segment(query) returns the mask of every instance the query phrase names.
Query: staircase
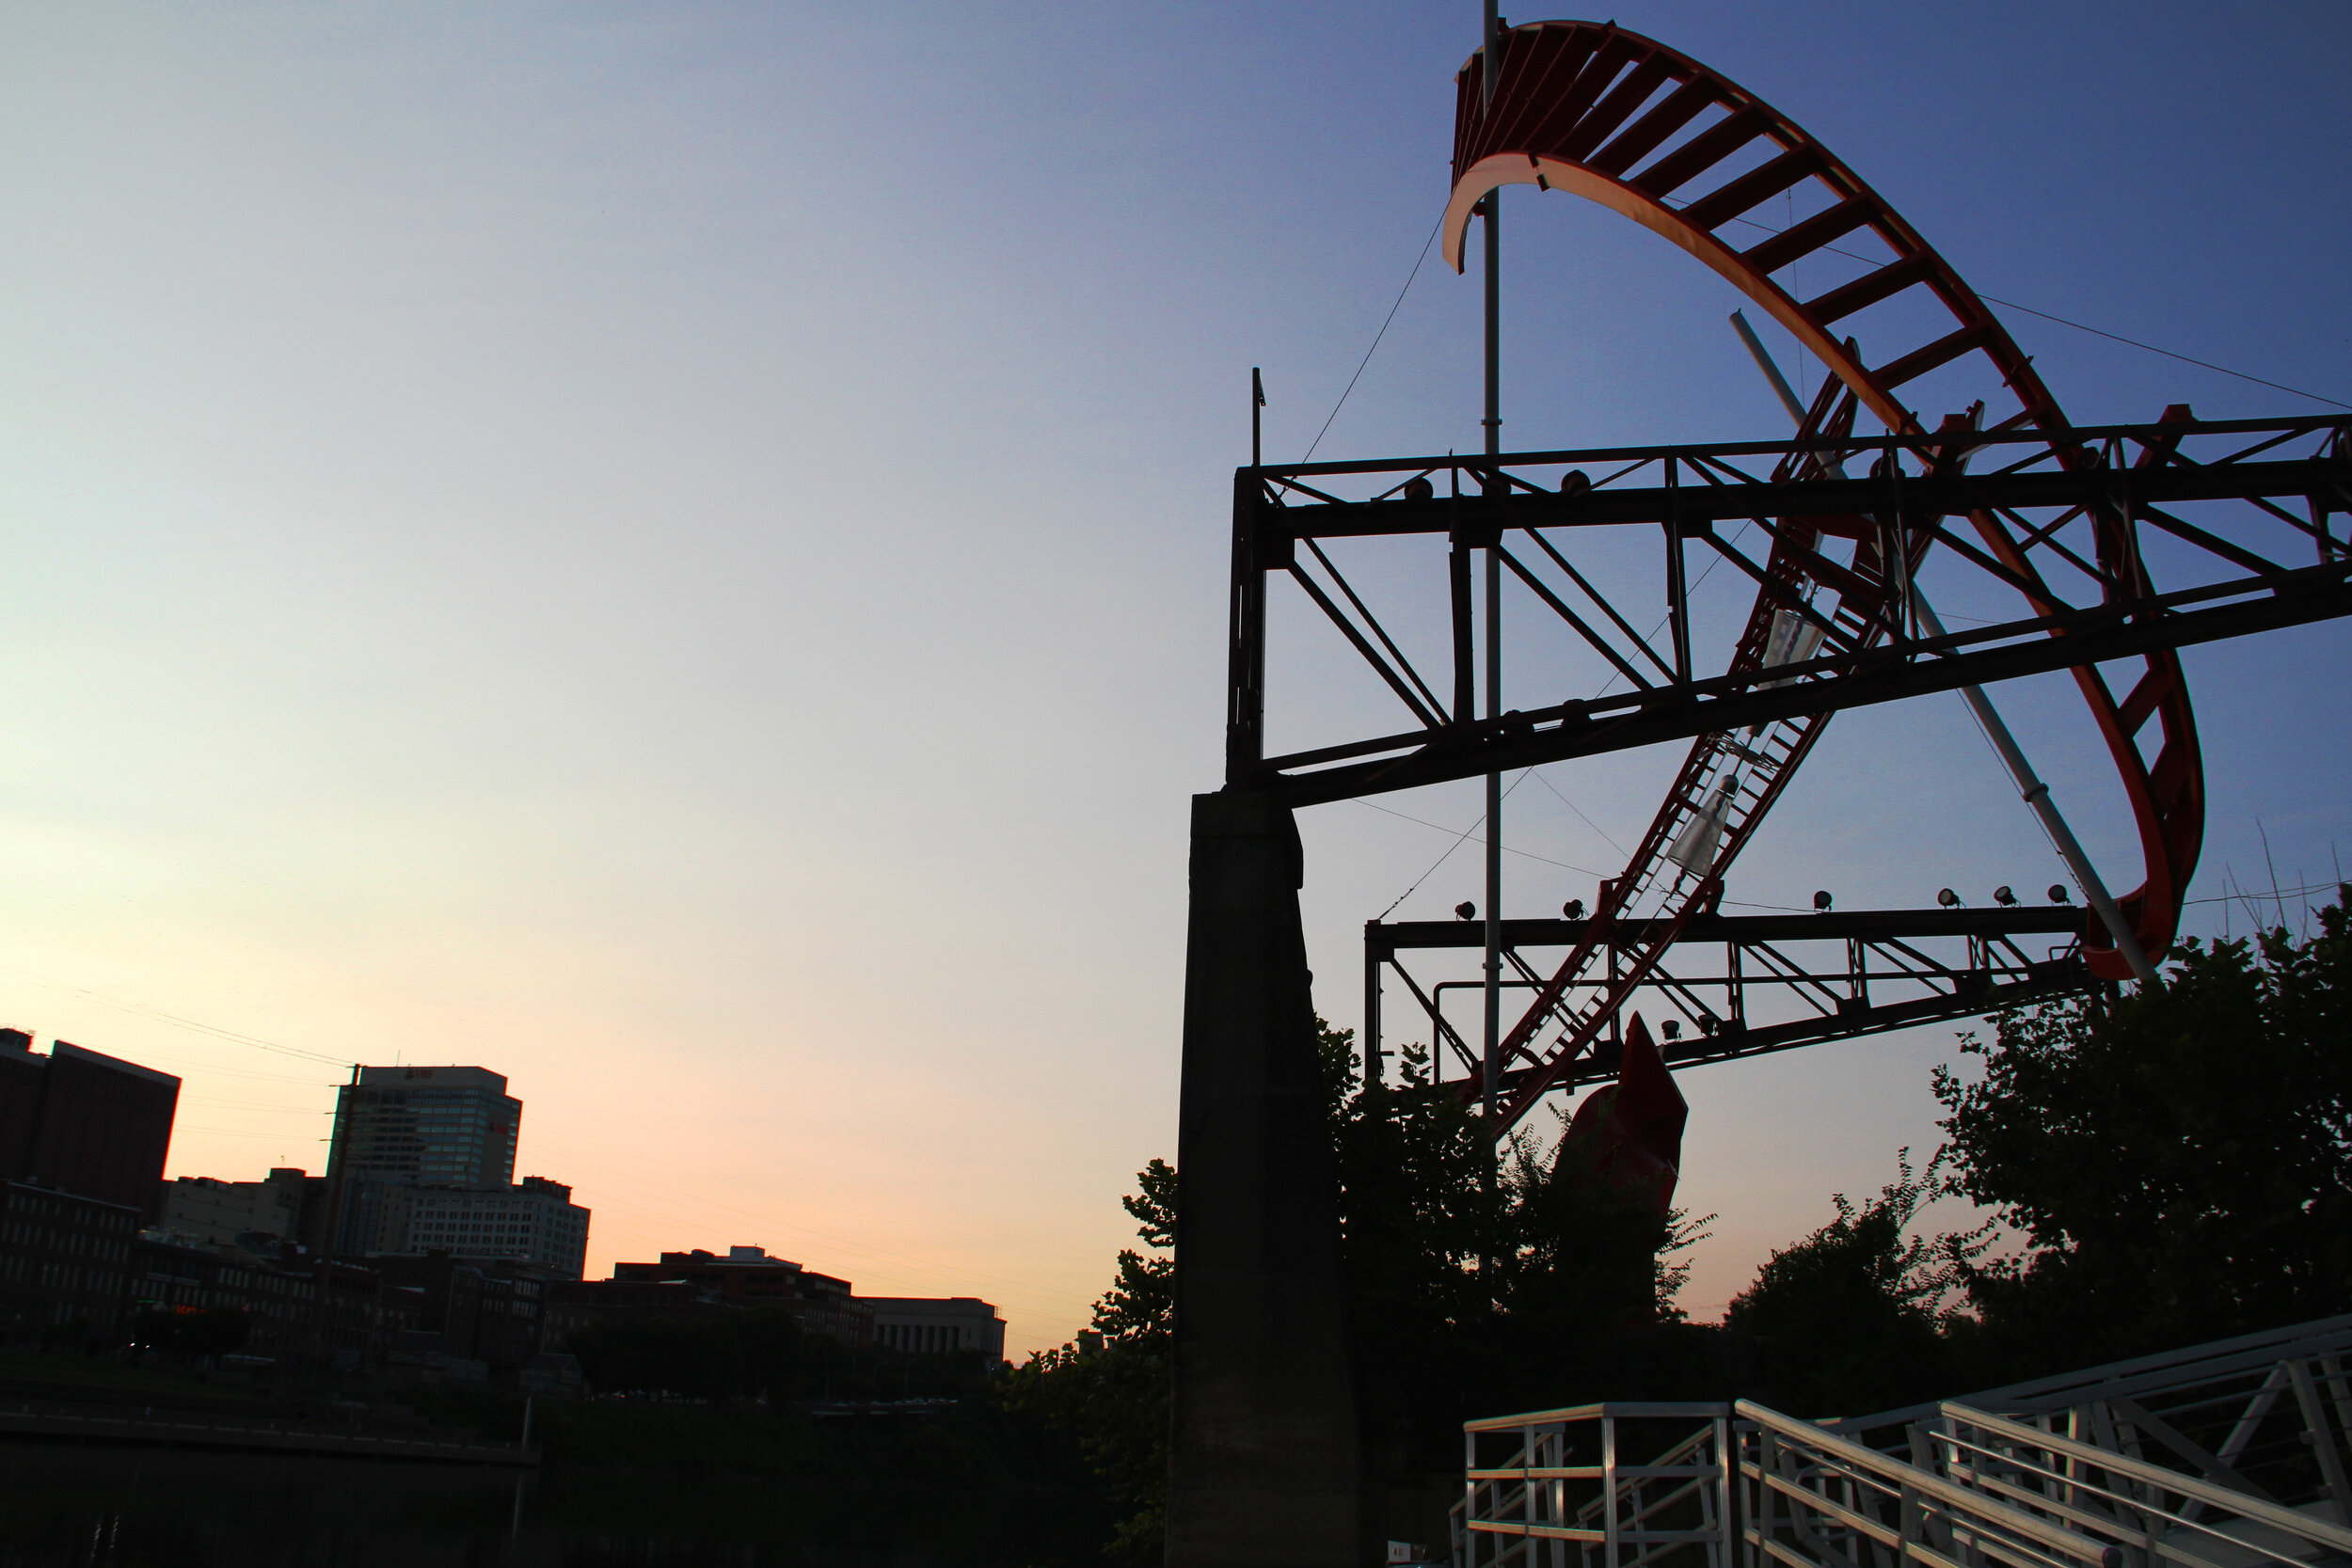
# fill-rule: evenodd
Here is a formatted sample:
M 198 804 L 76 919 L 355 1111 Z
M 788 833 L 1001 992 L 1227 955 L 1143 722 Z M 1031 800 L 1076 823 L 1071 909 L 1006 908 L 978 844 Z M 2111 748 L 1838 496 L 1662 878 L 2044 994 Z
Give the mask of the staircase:
M 1465 1501 L 1454 1512 L 1453 1563 L 1470 1568 L 2352 1568 L 2352 1498 L 2344 1465 L 2352 1433 L 2352 1315 L 1857 1418 L 1806 1422 L 1755 1403 L 1605 1403 L 1467 1423 Z

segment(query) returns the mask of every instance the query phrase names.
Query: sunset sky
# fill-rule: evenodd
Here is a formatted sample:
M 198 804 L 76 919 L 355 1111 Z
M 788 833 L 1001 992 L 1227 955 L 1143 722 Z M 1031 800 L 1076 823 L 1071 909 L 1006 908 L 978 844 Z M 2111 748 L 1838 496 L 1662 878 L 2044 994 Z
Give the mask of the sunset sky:
M 1454 71 L 1477 39 L 1470 4 L 1081 5 L 16 5 L 0 11 L 0 1021 L 183 1076 L 170 1174 L 254 1180 L 277 1163 L 320 1167 L 338 1063 L 466 1063 L 502 1071 L 525 1104 L 518 1170 L 568 1181 L 594 1213 L 589 1275 L 660 1250 L 755 1243 L 882 1294 L 979 1294 L 1000 1305 L 1015 1354 L 1069 1338 L 1134 1228 L 1116 1201 L 1149 1158 L 1174 1155 L 1187 796 L 1218 784 L 1230 476 L 1248 456 L 1248 371 L 1264 367 L 1268 458 L 1304 451 L 1393 305 L 1446 199 Z M 1758 91 L 1843 155 L 1986 295 L 2352 404 L 2352 10 L 2339 5 L 1628 5 L 1613 13 Z M 1506 445 L 1779 437 L 1787 424 L 1724 323 L 1734 292 L 1668 245 L 1591 205 L 1518 187 L 1506 197 Z M 1734 900 L 1901 907 L 2061 872 L 1949 696 L 1840 717 L 1730 886 Z M 1695 1072 L 1682 1201 L 1717 1216 L 1685 1303 L 1708 1319 L 1762 1259 L 1936 1144 L 1929 1070 L 1956 1057 L 1948 1026 Z M 2344 689 L 2352 629 L 2334 624 L 2188 653 L 2209 772 L 2210 836 L 2193 894 L 2333 880 L 2352 840 Z M 1480 810 L 1470 784 L 1307 813 L 1309 935 L 1325 1014 L 1358 1022 L 1360 927 L 1421 878 Z M 1478 287 L 1429 257 L 1317 455 L 1367 456 L 1478 446 Z M 1645 825 L 1678 752 L 1550 768 L 1512 799 L 1506 913 L 1550 914 Z M 2310 413 L 2332 406 L 2005 309 L 2009 327 L 2077 420 Z M 2096 855 L 2129 885 L 2134 840 L 2059 679 L 1997 693 Z M 1396 915 L 1435 919 L 1479 890 L 1474 846 L 1429 875 Z M 2201 902 L 2187 928 L 2218 934 L 2227 905 Z

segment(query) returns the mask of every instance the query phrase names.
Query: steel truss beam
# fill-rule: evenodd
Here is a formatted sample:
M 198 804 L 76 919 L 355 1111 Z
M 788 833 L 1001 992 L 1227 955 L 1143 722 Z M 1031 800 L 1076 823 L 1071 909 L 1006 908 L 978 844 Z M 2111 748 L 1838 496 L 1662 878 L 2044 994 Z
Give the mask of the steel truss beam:
M 1920 1024 L 1976 1016 L 2096 983 L 2079 953 L 2089 914 L 2075 907 L 1946 909 L 1748 916 L 1692 914 L 1671 944 L 1669 958 L 1720 946 L 1721 957 L 1704 972 L 1661 962 L 1645 982 L 1665 1019 L 1680 1019 L 1692 1033 L 1660 1045 L 1670 1068 L 1722 1062 Z M 1473 922 L 1373 922 L 1365 924 L 1366 1012 L 1363 1042 L 1369 1075 L 1378 1078 L 1391 1050 L 1383 1038 L 1383 979 L 1393 973 L 1427 1022 L 1433 1077 L 1472 1093 L 1478 1085 L 1478 1056 L 1443 1018 L 1443 992 L 1482 984 L 1463 979 L 1425 986 L 1405 967 L 1407 953 L 1481 950 L 1484 927 Z M 1511 989 L 1534 989 L 1550 965 L 1522 956 L 1530 950 L 1572 948 L 1591 936 L 1613 956 L 1636 953 L 1670 926 L 1665 919 L 1528 920 L 1502 922 L 1506 958 L 1521 977 Z M 1621 1043 L 1613 1031 L 1557 1074 L 1551 1086 L 1569 1089 L 1615 1078 Z M 1751 1020 L 1748 1001 L 1757 991 L 1797 1002 L 1797 1016 L 1771 1022 Z M 2033 958 L 2025 944 L 2037 936 L 2058 939 L 2059 950 Z M 1836 943 L 1832 958 L 1788 950 Z M 1528 1073 L 1506 1073 L 1506 1087 L 1516 1088 Z M 1449 1053 L 1463 1075 L 1444 1077 Z
M 2333 515 L 2352 511 L 2352 441 L 2341 418 L 1970 433 L 1965 454 L 1934 437 L 1899 436 L 1504 454 L 1501 459 L 1412 458 L 1241 469 L 1236 475 L 1227 782 L 1300 806 L 1406 788 L 2070 668 L 2352 614 L 2352 544 L 2331 528 Z M 1720 524 L 1747 521 L 1772 542 L 1801 531 L 1822 540 L 1861 528 L 1894 538 L 1892 556 L 1941 544 L 1997 578 L 2016 577 L 1950 526 L 1972 515 L 2008 519 L 2023 546 L 2096 578 L 2100 602 L 1931 638 L 1916 637 L 1905 604 L 1892 605 L 1886 641 L 1856 648 L 1832 626 L 1817 658 L 1709 676 L 1692 673 L 1687 595 L 1669 593 L 1665 658 L 1633 629 L 1631 616 L 1579 573 L 1549 534 L 1582 528 L 1656 529 L 1665 561 L 1654 579 L 1679 585 L 1681 560 L 1695 545 L 1723 557 L 1802 615 L 1808 607 L 1728 540 Z M 1441 534 L 1456 546 L 1499 546 L 1539 599 L 1630 682 L 1628 692 L 1514 711 L 1490 721 L 1443 708 L 1320 547 L 1327 540 Z M 1422 727 L 1270 757 L 1263 751 L 1265 574 L 1304 576 L 1299 544 L 1339 582 L 1371 637 L 1319 591 L 1313 598 L 1419 719 Z M 2066 546 L 2068 526 L 2108 515 L 2147 525 L 2218 578 L 2160 594 L 2140 574 L 2125 582 Z M 1806 453 L 1873 462 L 1873 477 L 1774 480 L 1747 473 L 1759 458 L 1796 464 Z M 1359 501 L 1332 493 L 1438 473 L 1470 493 L 1412 499 L 1403 483 Z M 2176 515 L 2170 508 L 2217 500 L 2242 503 L 2228 538 Z M 2187 437 L 2250 437 L 2241 451 L 2200 464 L 2180 454 Z M 2022 460 L 1980 474 L 1963 471 L 1965 456 L 2022 449 Z M 1846 569 L 1808 546 L 1815 579 L 1834 584 Z M 1524 470 L 1567 468 L 1573 477 L 1558 491 L 1527 477 Z M 1506 552 L 1516 531 L 1545 557 L 1532 565 Z M 1621 467 L 1597 487 L 1583 483 L 1584 466 Z M 1565 578 L 1556 589 L 1539 579 L 1548 563 Z M 2312 449 L 2301 455 L 2267 455 L 2292 442 Z M 1616 483 L 1643 472 L 1663 483 Z M 2289 547 L 2316 563 L 2289 564 Z

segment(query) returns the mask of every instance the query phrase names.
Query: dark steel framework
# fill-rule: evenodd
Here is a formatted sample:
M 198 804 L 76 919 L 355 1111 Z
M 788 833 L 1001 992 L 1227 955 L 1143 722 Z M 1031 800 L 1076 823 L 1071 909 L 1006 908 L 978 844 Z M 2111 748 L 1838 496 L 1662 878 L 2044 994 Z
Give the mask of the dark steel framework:
M 1444 253 L 1458 271 L 1471 215 L 1486 215 L 1486 437 L 1480 455 L 1245 467 L 1234 482 L 1225 790 L 1193 801 L 1168 1555 L 1170 1565 L 1354 1561 L 1364 1519 L 1342 1319 L 1335 1180 L 1316 1118 L 1313 1005 L 1296 895 L 1304 867 L 1291 808 L 1676 741 L 1689 749 L 1650 825 L 1583 921 L 1502 921 L 1491 830 L 1486 921 L 1370 927 L 1370 1033 L 1377 1040 L 1379 976 L 1402 974 L 1431 1020 L 1432 1046 L 1502 1139 L 1551 1090 L 1611 1077 L 1622 1009 L 1645 993 L 1695 1027 L 1666 1043 L 1672 1064 L 1715 1061 L 1938 1019 L 2139 974 L 2170 943 L 2204 831 L 2202 759 L 2177 649 L 2352 612 L 2352 462 L 2342 419 L 2201 422 L 2179 406 L 2155 424 L 2077 428 L 1981 298 L 1856 174 L 1782 114 L 1687 55 L 1612 25 L 1565 21 L 1501 28 L 1488 7 L 1484 46 L 1462 70 Z M 2138 887 L 2112 898 L 2084 855 L 2067 857 L 2102 919 L 2058 910 L 1722 917 L 1723 879 L 1838 709 L 2069 670 L 2128 800 L 2146 873 Z M 1514 182 L 1579 195 L 1652 230 L 1739 288 L 1827 372 L 1791 442 L 1500 452 L 1498 187 Z M 1329 621 L 1403 710 L 1398 727 L 1283 750 L 1267 737 L 1268 626 L 1278 575 Z M 1401 959 L 1451 945 L 1507 957 L 1521 1016 L 1470 1046 Z M 1519 707 L 1503 709 L 1502 581 L 1542 607 L 1514 619 L 1581 650 L 1568 665 L 1515 641 L 1508 661 Z M 1443 541 L 1434 581 L 1358 564 L 1375 541 Z M 1716 566 L 1755 585 L 1744 617 L 1694 611 L 1701 574 Z M 2013 745 L 2002 763 L 2061 845 L 2072 836 Z M 1947 635 L 1918 583 L 1927 566 L 1943 610 L 1978 622 Z M 1998 720 L 1978 696 L 1970 704 L 2000 750 Z M 1692 968 L 1706 942 L 1723 945 L 1719 968 Z M 1399 592 L 1427 608 L 1375 615 Z
M 1681 926 L 1673 953 L 1649 968 L 1635 993 L 1650 1002 L 1649 1016 L 1678 1033 L 1659 1042 L 1669 1068 L 1716 1063 L 1975 1015 L 2096 985 L 2080 953 L 2089 912 L 2072 905 L 2029 909 L 1948 909 L 1726 916 L 1701 912 Z M 1423 981 L 1408 968 L 1408 956 L 1475 948 L 1484 942 L 1483 927 L 1469 922 L 1369 922 L 1364 927 L 1366 986 L 1363 1045 L 1372 1073 L 1384 1070 L 1384 979 L 1399 981 L 1430 1042 L 1429 1081 L 1470 1089 L 1484 1074 L 1480 1054 L 1444 1014 L 1445 992 L 1482 988 L 1481 981 Z M 1586 986 L 1604 986 L 1656 937 L 1661 922 L 1530 919 L 1502 922 L 1509 990 L 1542 990 L 1555 965 L 1534 957 L 1594 942 L 1610 956 L 1606 972 Z M 1614 1081 L 1620 1063 L 1621 1037 L 1613 1027 L 1554 1074 L 1552 1087 L 1565 1089 Z M 1763 1013 L 1793 1016 L 1752 1017 L 1751 1002 L 1768 997 Z M 1525 1069 L 1501 1085 L 1507 1094 L 1522 1086 Z
M 2334 514 L 2352 512 L 2352 421 L 2342 416 L 2201 422 L 2183 416 L 2157 424 L 2016 433 L 1609 449 L 1504 454 L 1490 468 L 1478 457 L 1422 457 L 1243 468 L 1235 474 L 1226 784 L 1270 792 L 1294 807 L 1333 801 L 2112 660 L 2352 613 L 2352 540 L 2332 528 Z M 1454 592 L 1453 700 L 1432 689 L 1322 546 L 1337 540 L 1417 534 L 1446 537 L 1454 554 L 1485 547 L 1631 686 L 1628 691 L 1515 710 L 1491 721 L 1471 717 L 1469 595 Z M 2007 520 L 2035 547 L 2081 570 L 2113 596 L 1935 637 L 1914 636 L 1900 604 L 1883 608 L 1861 629 L 1816 612 L 1803 592 L 1733 542 L 1723 525 L 1743 523 L 1825 585 L 1853 581 L 1854 572 L 1797 539 L 1834 517 L 1868 546 L 1886 536 L 1916 555 L 1934 543 L 2022 592 L 2027 580 L 1955 531 L 1953 521 L 1982 511 Z M 1265 754 L 1266 577 L 1287 575 L 1396 695 L 1418 727 L 1286 754 Z M 1697 674 L 1686 586 L 1693 548 L 1718 556 L 1756 581 L 1767 605 L 1799 613 L 1821 631 L 1823 651 L 1809 660 Z M 1663 650 L 1577 570 L 1554 538 L 1564 531 L 1629 527 L 1655 531 L 1666 619 Z M 2157 529 L 2217 570 L 2210 581 L 2159 593 L 2138 562 L 2113 572 L 2077 555 L 2060 537 L 2067 524 L 2109 513 Z M 2246 543 L 2190 522 L 2171 509 L 2199 500 L 2244 502 L 2238 519 L 2271 535 Z M 1871 460 L 1871 478 L 1780 477 L 1817 454 Z M 2153 707 L 2154 694 L 2137 688 L 2120 704 L 2132 734 Z M 1444 478 L 1455 495 L 1417 499 L 1402 495 L 1412 479 Z M 2201 461 L 2183 450 L 2189 437 L 2229 438 L 2235 449 Z M 2061 442 L 2086 454 L 2075 472 L 2058 467 Z M 1992 472 L 1963 472 L 1965 457 L 1992 452 Z M 1375 493 L 1357 501 L 1334 493 L 1352 480 Z M 1586 467 L 1619 467 L 1597 485 Z
M 2042 673 L 2135 660 L 2153 670 L 2114 705 L 2123 736 L 2133 740 L 2178 683 L 2173 649 L 2352 613 L 2352 544 L 2335 519 L 2352 509 L 2352 428 L 2340 417 L 2200 422 L 2179 408 L 2154 425 L 1821 436 L 1785 441 L 1259 467 L 1236 473 L 1226 783 L 1297 807 L 1676 740 L 1697 742 L 1667 803 L 1621 880 L 1603 883 L 1596 916 L 1504 1038 L 1499 1136 L 1548 1092 L 1600 1069 L 1599 1037 L 1721 893 L 1720 874 L 1836 710 Z M 1268 578 L 1279 574 L 1330 622 L 1411 717 L 1413 728 L 1269 755 L 1264 726 Z M 1486 550 L 1629 689 L 1476 717 L 1469 553 Z M 1432 684 L 1340 566 L 1348 541 L 1419 535 L 1445 539 L 1450 615 L 1450 693 Z M 1931 546 L 2023 595 L 2025 614 L 1944 635 L 1920 636 L 1915 567 Z M 1699 555 L 1717 557 L 1758 586 L 1757 613 L 1712 675 L 1688 589 Z M 1657 552 L 1647 574 L 1665 602 L 1662 636 L 1637 630 L 1658 601 L 1610 594 L 1575 564 L 1594 530 L 1630 531 Z M 1815 657 L 1772 663 L 1756 627 L 1781 610 L 1820 632 Z M 1668 860 L 1666 849 L 1713 803 L 1723 842 L 1701 871 Z M 2042 574 L 2060 564 L 2095 586 L 2096 601 L 2070 606 L 2048 592 Z M 1963 533 L 1963 520 L 1991 518 L 2015 542 L 2021 567 Z M 2139 529 L 2164 537 L 2167 564 L 2187 585 L 2159 589 L 2137 545 Z M 2076 958 L 2080 981 L 2116 977 L 2093 930 Z M 2151 776 L 2193 750 L 2194 735 L 2168 729 Z M 2078 536 L 2102 531 L 2133 542 L 2121 559 Z M 1708 778 L 1738 780 L 1716 803 L 1701 798 Z M 1836 382 L 1815 405 L 1835 412 Z M 1814 1038 L 1864 1030 L 1826 1025 Z

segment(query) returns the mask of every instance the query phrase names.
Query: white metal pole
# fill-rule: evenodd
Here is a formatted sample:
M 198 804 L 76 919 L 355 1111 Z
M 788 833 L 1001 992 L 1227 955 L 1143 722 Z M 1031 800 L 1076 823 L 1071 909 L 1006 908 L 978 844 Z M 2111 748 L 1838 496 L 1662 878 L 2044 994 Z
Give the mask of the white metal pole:
M 2159 976 L 2116 902 L 2055 804 L 2047 784 L 2039 778 L 1980 686 L 1959 689 L 2030 809 L 2035 813 L 2136 978 L 2145 985 L 2156 984 Z M 1791 419 L 1802 429 L 1805 412 L 1741 311 L 1733 311 L 1730 322 Z M 1913 583 L 1909 596 L 1919 626 L 1931 637 L 1943 637 L 1946 628 Z M 1831 464 L 1829 468 L 1842 476 L 1842 465 Z
M 2108 932 L 2120 955 L 2142 986 L 2155 985 L 2160 978 L 2126 919 L 2057 807 L 2046 783 L 2040 780 L 1981 687 L 1970 686 L 1959 689 L 2011 777 L 2023 799 L 2039 819 Z M 1915 590 L 1912 603 L 1921 627 L 1932 638 L 1944 635 L 1944 626 L 1931 607 Z
M 1500 772 L 1488 772 L 1485 779 L 1486 821 L 1483 1033 L 1483 1111 L 1490 1122 L 1496 1115 L 1499 1095 L 1501 1016 L 1502 782 Z M 1485 238 L 1485 451 L 1490 460 L 1500 454 L 1499 362 L 1500 332 L 1499 186 L 1486 196 Z M 1498 542 L 1485 551 L 1486 715 L 1490 721 L 1501 718 L 1501 570 Z M 1490 107 L 1500 76 L 1500 26 L 1496 0 L 1485 0 L 1482 52 L 1482 107 Z M 1499 493 L 1498 469 L 1491 463 L 1481 490 Z

